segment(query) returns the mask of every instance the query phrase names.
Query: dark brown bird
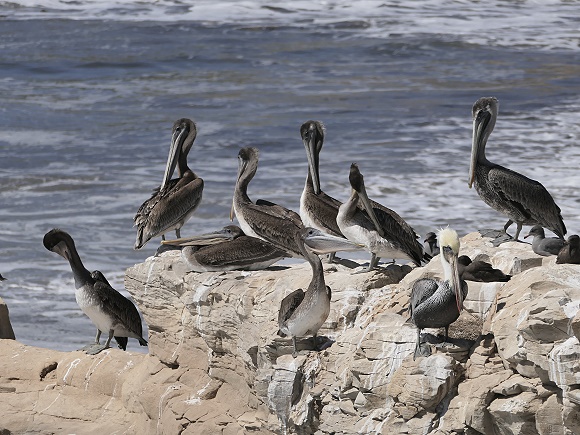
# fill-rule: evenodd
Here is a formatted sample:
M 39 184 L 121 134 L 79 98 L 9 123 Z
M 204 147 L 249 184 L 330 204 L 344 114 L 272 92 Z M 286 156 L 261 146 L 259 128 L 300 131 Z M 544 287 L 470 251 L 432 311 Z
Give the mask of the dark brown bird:
M 458 258 L 458 264 L 459 274 L 462 279 L 467 281 L 484 282 L 505 282 L 510 280 L 511 276 L 504 274 L 501 270 L 493 268 L 491 264 L 484 261 L 478 260 L 472 261 L 467 255 L 463 255 Z
M 556 263 L 561 264 L 567 263 L 570 264 L 580 264 L 580 237 L 577 235 L 570 235 L 560 251 L 557 256 Z
M 176 121 L 173 126 L 170 150 L 162 184 L 155 190 L 152 196 L 141 205 L 134 218 L 134 223 L 137 228 L 137 235 L 134 249 L 140 249 L 152 238 L 160 236 L 165 240 L 164 234 L 174 229 L 178 239 L 180 235 L 180 229 L 191 216 L 201 202 L 204 183 L 188 166 L 187 157 L 197 134 L 195 122 L 185 118 Z M 179 178 L 170 179 L 177 166 Z

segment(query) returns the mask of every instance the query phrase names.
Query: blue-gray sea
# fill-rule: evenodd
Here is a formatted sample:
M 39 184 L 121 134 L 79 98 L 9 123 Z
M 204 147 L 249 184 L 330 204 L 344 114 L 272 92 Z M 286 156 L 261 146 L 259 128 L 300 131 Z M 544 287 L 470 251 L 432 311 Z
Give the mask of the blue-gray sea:
M 541 181 L 557 200 L 570 234 L 580 232 L 580 6 L 574 1 L 452 1 L 448 0 L 286 1 L 196 1 L 194 6 L 177 0 L 147 1 L 83 0 L 0 1 L 0 273 L 9 280 L 0 283 L 0 294 L 8 305 L 17 338 L 27 344 L 62 350 L 74 350 L 94 338 L 94 327 L 75 304 L 73 279 L 68 263 L 42 246 L 43 235 L 54 226 L 71 233 L 87 269 L 100 269 L 122 293 L 124 270 L 154 254 L 159 242 L 155 239 L 140 251 L 134 251 L 133 214 L 162 179 L 174 119 L 188 117 L 196 121 L 199 131 L 188 165 L 205 180 L 204 198 L 194 217 L 182 228 L 182 236 L 214 230 L 228 224 L 239 147 L 257 146 L 262 154 L 258 172 L 249 189 L 251 198 L 265 198 L 297 210 L 307 168 L 305 151 L 298 132 L 302 121 L 318 119 L 326 125 L 326 140 L 321 156 L 322 189 L 342 201 L 349 196 L 348 172 L 351 162 L 358 162 L 370 197 L 400 213 L 420 235 L 448 224 L 463 235 L 481 228 L 501 228 L 507 219 L 486 206 L 467 184 L 471 139 L 471 107 L 480 96 L 496 96 L 500 102 L 499 118 L 488 145 L 488 158 Z M 141 350 L 135 341 L 130 340 L 130 350 Z

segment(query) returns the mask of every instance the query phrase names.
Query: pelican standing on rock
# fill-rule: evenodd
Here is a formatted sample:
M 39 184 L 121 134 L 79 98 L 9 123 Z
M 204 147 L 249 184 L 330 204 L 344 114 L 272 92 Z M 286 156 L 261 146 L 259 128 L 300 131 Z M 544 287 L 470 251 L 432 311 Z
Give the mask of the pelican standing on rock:
M 340 206 L 337 218 L 337 223 L 342 233 L 351 241 L 364 245 L 371 254 L 371 258 L 368 268 L 364 271 L 369 271 L 376 267 L 380 257 L 396 259 L 407 259 L 419 266 L 424 254 L 422 246 L 417 240 L 417 236 L 412 227 L 395 212 L 369 199 L 365 187 L 363 177 L 356 163 L 352 163 L 350 170 L 349 179 L 352 189 L 349 199 Z M 365 212 L 359 208 L 359 201 L 362 202 Z
M 459 237 L 454 230 L 447 228 L 439 231 L 439 236 L 441 255 L 441 261 L 444 273 L 444 281 L 437 281 L 433 279 L 418 279 L 413 285 L 411 293 L 409 310 L 411 321 L 417 326 L 417 338 L 414 359 L 418 356 L 428 356 L 429 351 L 421 349 L 420 342 L 420 333 L 423 328 L 438 328 L 445 327 L 445 342 L 448 338 L 448 328 L 450 324 L 457 320 L 463 307 L 463 302 L 468 292 L 467 283 L 460 278 L 458 267 L 458 256 L 460 245 Z
M 253 203 L 247 193 L 248 185 L 257 171 L 259 155 L 258 148 L 247 147 L 240 149 L 238 156 L 239 165 L 237 181 L 234 191 L 233 202 L 230 217 L 231 221 L 236 216 L 243 231 L 247 235 L 265 240 L 292 257 L 302 257 L 302 250 L 295 236 L 304 227 L 298 214 L 279 205 L 263 200 L 259 200 Z
M 523 237 L 526 238 L 533 236 L 532 246 L 532 250 L 537 254 L 543 256 L 547 256 L 556 255 L 559 253 L 565 242 L 562 238 L 546 238 L 545 233 L 543 227 L 539 225 L 534 225 L 531 229 L 527 235 Z
M 191 216 L 201 201 L 204 183 L 187 165 L 187 157 L 197 134 L 196 124 L 185 117 L 176 121 L 173 126 L 170 150 L 162 183 L 149 199 L 142 204 L 134 218 L 135 226 L 137 226 L 137 235 L 134 249 L 140 249 L 151 239 L 161 235 L 165 241 L 165 233 L 174 229 L 178 238 L 180 237 L 180 229 Z M 170 179 L 177 165 L 179 178 Z
M 316 228 L 331 235 L 344 237 L 336 221 L 338 212 L 341 202 L 329 196 L 321 190 L 319 172 L 319 155 L 323 145 L 325 130 L 321 122 L 311 120 L 302 124 L 300 132 L 307 156 L 308 164 L 308 172 L 303 192 L 300 201 L 300 216 L 303 223 L 306 227 L 311 227 Z M 331 253 L 330 262 L 333 258 L 335 253 Z
M 44 246 L 49 250 L 58 254 L 69 261 L 74 276 L 76 289 L 75 294 L 76 300 L 80 308 L 91 320 L 97 328 L 95 342 L 83 348 L 89 354 L 94 355 L 109 347 L 113 337 L 129 337 L 137 339 L 142 346 L 146 346 L 147 342 L 142 336 L 142 328 L 141 319 L 134 304 L 110 286 L 104 277 L 96 279 L 84 266 L 77 251 L 72 237 L 67 233 L 59 229 L 54 229 L 45 234 L 43 241 Z M 102 332 L 109 334 L 105 345 L 100 345 L 99 339 Z
M 350 250 L 357 247 L 355 244 L 343 238 L 329 235 L 317 229 L 311 228 L 304 228 L 295 234 L 297 244 L 301 247 L 303 257 L 310 263 L 312 270 L 312 279 L 306 292 L 301 289 L 297 289 L 285 297 L 281 302 L 278 319 L 279 329 L 278 336 L 291 336 L 293 345 L 293 357 L 297 356 L 296 341 L 297 336 L 313 335 L 314 347 L 317 347 L 316 338 L 318 330 L 326 320 L 330 311 L 331 289 L 325 283 L 322 263 L 318 255 L 341 250 Z
M 287 254 L 266 241 L 246 235 L 238 226 L 230 225 L 218 231 L 197 236 L 163 241 L 163 245 L 182 246 L 181 254 L 182 258 L 194 272 L 241 270 L 251 271 L 264 269 L 285 257 Z
M 487 160 L 485 153 L 485 148 L 489 137 L 494 128 L 498 113 L 498 99 L 491 97 L 479 98 L 472 108 L 473 122 L 473 132 L 471 160 L 468 184 L 470 188 L 474 184 L 477 192 L 483 201 L 491 207 L 509 218 L 502 232 L 507 234 L 507 230 L 512 223 L 517 223 L 517 229 L 514 239 L 517 241 L 523 225 L 533 225 L 538 224 L 551 230 L 562 239 L 566 233 L 566 229 L 560 213 L 560 209 L 555 203 L 552 197 L 542 184 L 516 172 Z
M 569 263 L 570 264 L 580 264 L 580 237 L 575 234 L 570 236 L 569 236 L 567 240 L 557 256 L 556 263 L 559 264 Z

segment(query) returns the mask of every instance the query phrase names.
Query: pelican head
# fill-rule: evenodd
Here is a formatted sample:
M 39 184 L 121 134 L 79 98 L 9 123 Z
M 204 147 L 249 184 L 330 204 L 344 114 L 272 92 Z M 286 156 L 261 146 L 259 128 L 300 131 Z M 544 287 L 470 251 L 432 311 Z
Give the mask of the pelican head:
M 460 313 L 463 305 L 463 296 L 459 274 L 458 265 L 458 257 L 460 246 L 460 242 L 459 237 L 456 231 L 449 228 L 446 228 L 439 231 L 438 238 L 439 238 L 441 254 L 441 260 L 445 276 L 445 280 L 449 281 L 455 292 L 458 310 Z
M 167 183 L 171 178 L 180 159 L 186 158 L 196 137 L 197 133 L 196 124 L 188 118 L 183 118 L 176 121 L 175 122 L 172 129 L 172 136 L 169 153 L 161 189 L 163 189 Z
M 367 194 L 364 182 L 364 178 L 359 169 L 357 163 L 352 163 L 351 166 L 349 176 L 349 181 L 351 185 L 352 190 L 358 195 L 366 211 L 368 216 L 374 224 L 375 228 L 381 237 L 384 237 L 384 232 L 373 209 L 373 207 Z
M 165 245 L 180 246 L 205 246 L 217 244 L 227 241 L 230 241 L 244 235 L 243 231 L 237 225 L 229 225 L 217 231 L 200 235 L 170 240 L 165 240 L 160 243 Z
M 323 254 L 340 251 L 355 251 L 359 250 L 364 246 L 350 241 L 342 237 L 334 236 L 313 228 L 308 227 L 300 230 L 300 238 L 304 244 L 317 254 Z
M 72 257 L 71 246 L 74 250 L 74 242 L 72 238 L 69 234 L 62 230 L 55 228 L 46 233 L 43 239 L 43 243 L 46 249 L 53 252 L 57 253 L 68 261 L 70 261 Z
M 257 170 L 259 158 L 259 150 L 254 147 L 245 147 L 240 149 L 238 156 L 238 171 L 236 184 L 236 188 L 240 187 L 245 189 L 250 180 L 253 178 Z M 235 215 L 234 204 L 233 200 L 229 219 L 233 221 Z M 243 182 L 244 186 L 241 186 Z
M 303 123 L 300 129 L 300 132 L 307 155 L 309 170 L 310 175 L 312 179 L 314 192 L 317 196 L 320 192 L 319 167 L 319 154 L 322 148 L 324 139 L 325 129 L 322 122 L 310 120 Z
M 490 135 L 494 128 L 498 112 L 499 101 L 494 97 L 481 97 L 474 105 L 472 109 L 473 124 L 472 145 L 471 160 L 468 184 L 471 189 L 475 176 L 475 169 L 478 159 L 485 158 L 485 146 Z

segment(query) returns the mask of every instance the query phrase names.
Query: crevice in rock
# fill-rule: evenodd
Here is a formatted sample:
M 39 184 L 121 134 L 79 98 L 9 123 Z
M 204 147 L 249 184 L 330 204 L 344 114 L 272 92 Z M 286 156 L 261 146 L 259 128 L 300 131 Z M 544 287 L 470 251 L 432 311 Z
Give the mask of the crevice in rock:
M 57 362 L 53 362 L 43 368 L 40 373 L 40 379 L 41 381 L 50 373 L 56 370 L 58 365 L 58 363 Z

